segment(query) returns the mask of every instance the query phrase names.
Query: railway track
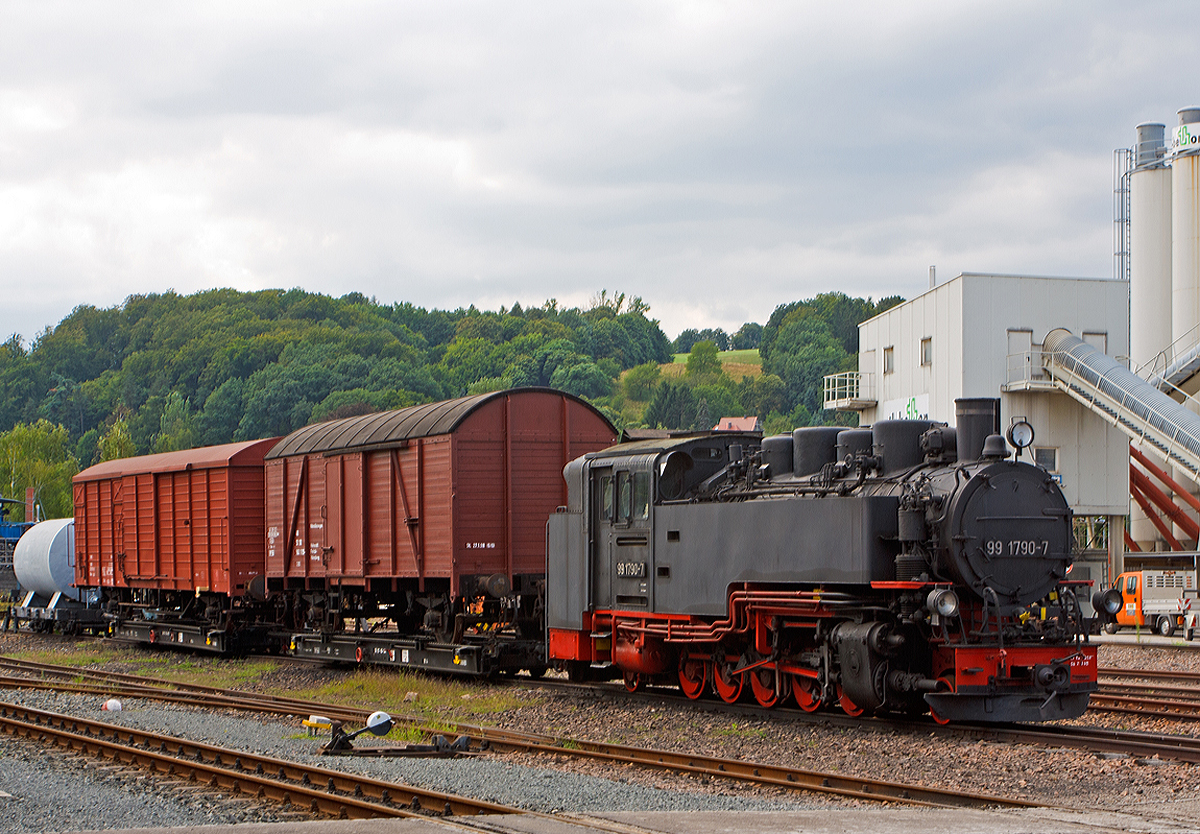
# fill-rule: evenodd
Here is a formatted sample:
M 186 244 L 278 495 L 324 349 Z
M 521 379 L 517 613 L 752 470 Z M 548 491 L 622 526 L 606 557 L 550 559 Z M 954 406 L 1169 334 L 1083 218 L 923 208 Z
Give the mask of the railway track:
M 844 775 L 775 767 L 756 763 L 678 755 L 667 751 L 648 750 L 458 724 L 452 730 L 501 751 L 580 756 L 770 785 L 805 789 L 864 799 L 907 801 L 926 804 L 974 806 L 999 802 L 997 797 L 984 796 L 956 803 L 953 792 L 922 793 L 913 786 L 849 778 Z M 130 675 L 94 673 L 74 668 L 15 661 L 0 656 L 0 669 L 23 669 L 59 678 L 82 677 L 96 682 L 89 686 L 47 682 L 29 683 L 29 678 L 0 678 L 0 687 L 27 686 L 100 694 L 111 692 L 178 703 L 197 704 L 197 694 L 204 695 L 211 706 L 297 716 L 318 713 L 349 724 L 363 724 L 369 711 L 274 696 L 244 693 L 205 686 L 180 687 L 173 682 Z M 1051 747 L 1067 746 L 1099 753 L 1122 753 L 1141 758 L 1163 758 L 1195 764 L 1200 763 L 1200 739 L 1178 735 L 1060 725 L 958 725 L 943 727 L 926 721 L 898 718 L 870 719 L 902 729 Z M 817 714 L 778 708 L 770 712 L 800 721 L 819 721 L 853 727 L 864 720 L 834 713 Z M 1113 670 L 1115 676 L 1190 681 L 1200 676 L 1184 673 L 1161 674 L 1142 670 Z M 1155 716 L 1160 712 L 1130 705 L 1130 696 L 1114 696 L 1115 704 L 1099 708 Z M 638 697 L 616 684 L 583 684 L 583 688 L 602 693 Z M 695 704 L 682 696 L 666 690 L 640 693 L 641 697 Z M 760 715 L 764 711 L 756 706 L 713 704 L 714 708 Z M 426 733 L 446 732 L 445 728 L 422 726 L 418 718 L 399 719 Z M 539 679 L 537 686 L 576 689 L 581 685 Z M 1177 712 L 1168 712 L 1168 717 L 1186 717 Z
M 649 749 L 462 724 L 456 724 L 451 731 L 470 737 L 475 746 L 496 750 L 571 757 L 636 765 L 659 770 L 741 781 L 761 785 L 817 792 L 864 800 L 939 807 L 970 808 L 1001 807 L 1031 808 L 1048 807 L 1044 803 L 780 766 Z M 203 686 L 193 687 L 156 679 L 106 673 L 0 658 L 0 668 L 43 676 L 39 679 L 8 674 L 0 678 L 0 687 L 48 689 L 93 695 L 135 697 L 217 708 L 239 709 L 280 715 L 305 716 L 316 713 L 347 723 L 364 724 L 369 711 L 274 696 L 244 693 Z M 404 723 L 428 734 L 448 732 L 446 726 L 425 727 L 419 718 L 393 718 L 399 723 Z
M 855 727 L 869 721 L 903 730 L 936 734 L 940 736 L 1022 743 L 1046 747 L 1072 747 L 1098 753 L 1122 753 L 1141 758 L 1162 758 L 1195 764 L 1200 763 L 1200 738 L 1178 735 L 1081 727 L 1061 724 L 1041 725 L 954 724 L 945 726 L 937 724 L 928 718 L 878 717 L 867 719 L 844 715 L 836 712 L 810 713 L 795 709 L 777 707 L 769 711 L 746 704 L 729 705 L 712 702 L 711 707 L 726 712 L 732 711 L 756 716 L 771 715 L 801 722 L 827 723 L 832 726 Z M 627 698 L 641 697 L 681 704 L 696 704 L 684 696 L 667 689 L 637 693 L 626 693 L 623 686 L 616 684 L 584 684 L 588 688 L 608 694 L 625 694 Z M 537 685 L 572 687 L 579 685 L 541 681 Z
M 244 751 L 231 750 L 131 728 L 14 705 L 0 706 L 0 729 L 8 735 L 51 743 L 67 750 L 135 766 L 188 782 L 201 782 L 216 790 L 247 794 L 304 809 L 320 815 L 351 819 L 384 817 L 467 816 L 522 813 L 514 808 L 268 757 Z
M 1103 668 L 1099 670 L 1100 690 L 1091 697 L 1091 709 L 1160 718 L 1192 720 L 1200 719 L 1200 674 L 1180 671 L 1156 671 L 1137 669 Z

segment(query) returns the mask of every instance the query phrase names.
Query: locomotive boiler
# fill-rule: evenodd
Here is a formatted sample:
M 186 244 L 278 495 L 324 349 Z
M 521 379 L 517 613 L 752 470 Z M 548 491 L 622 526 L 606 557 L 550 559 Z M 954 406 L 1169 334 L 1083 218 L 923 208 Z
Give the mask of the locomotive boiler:
M 674 681 L 692 699 L 710 691 L 732 703 L 747 689 L 767 708 L 792 695 L 802 708 L 839 707 L 847 713 L 931 711 L 937 720 L 1023 721 L 1078 717 L 1096 686 L 1096 660 L 1068 572 L 1073 557 L 1072 513 L 1050 474 L 1011 455 L 999 428 L 998 401 L 958 401 L 957 427 L 916 420 L 881 421 L 869 429 L 805 428 L 776 438 L 726 433 L 624 444 L 577 459 L 567 466 L 568 502 L 549 520 L 547 559 L 547 657 L 579 678 L 595 666 L 615 667 L 631 690 L 649 682 Z M 1009 439 L 1019 449 L 1031 439 L 1022 423 Z

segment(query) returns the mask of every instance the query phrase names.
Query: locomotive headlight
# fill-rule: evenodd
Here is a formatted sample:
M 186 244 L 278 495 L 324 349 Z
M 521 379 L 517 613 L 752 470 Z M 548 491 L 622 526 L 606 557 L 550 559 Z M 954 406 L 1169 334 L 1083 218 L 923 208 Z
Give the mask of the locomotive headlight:
M 1110 589 L 1096 592 L 1093 596 L 1092 602 L 1095 609 L 1106 614 L 1113 615 L 1117 613 L 1123 606 L 1123 598 L 1121 593 L 1115 587 Z
M 949 589 L 934 589 L 927 595 L 926 606 L 929 611 L 943 617 L 953 617 L 959 613 L 959 600 L 956 593 Z
M 1032 444 L 1034 437 L 1034 430 L 1030 423 L 1022 418 L 1017 418 L 1010 426 L 1006 434 L 1008 442 L 1015 448 L 1019 450 L 1023 450 Z

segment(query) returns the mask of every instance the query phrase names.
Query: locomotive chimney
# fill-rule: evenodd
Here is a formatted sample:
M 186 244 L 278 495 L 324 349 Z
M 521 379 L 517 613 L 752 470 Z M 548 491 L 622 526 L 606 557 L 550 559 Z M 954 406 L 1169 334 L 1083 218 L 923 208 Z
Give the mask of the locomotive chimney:
M 956 422 L 956 432 L 958 459 L 964 462 L 981 459 L 986 438 L 990 435 L 1000 433 L 1000 400 L 995 398 L 964 398 L 955 400 Z

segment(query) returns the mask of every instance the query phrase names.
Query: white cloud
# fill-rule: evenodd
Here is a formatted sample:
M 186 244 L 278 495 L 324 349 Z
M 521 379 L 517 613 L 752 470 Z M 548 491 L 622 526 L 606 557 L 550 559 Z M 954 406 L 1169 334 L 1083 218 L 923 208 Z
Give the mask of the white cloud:
M 921 292 L 931 263 L 946 277 L 962 270 L 1107 275 L 1111 269 L 1111 149 L 1131 141 L 1134 125 L 1149 118 L 1168 122 L 1195 94 L 1187 74 L 1171 73 L 1171 57 L 1190 54 L 1200 17 L 1191 7 L 1105 3 L 686 3 L 142 3 L 120 7 L 34 2 L 8 4 L 0 41 L 0 281 L 7 292 L 0 332 L 32 335 L 79 304 L 113 305 L 132 292 L 297 286 L 338 295 L 349 291 L 436 307 L 585 302 L 601 287 L 643 296 L 667 331 L 765 320 L 776 305 L 834 289 L 876 297 Z

